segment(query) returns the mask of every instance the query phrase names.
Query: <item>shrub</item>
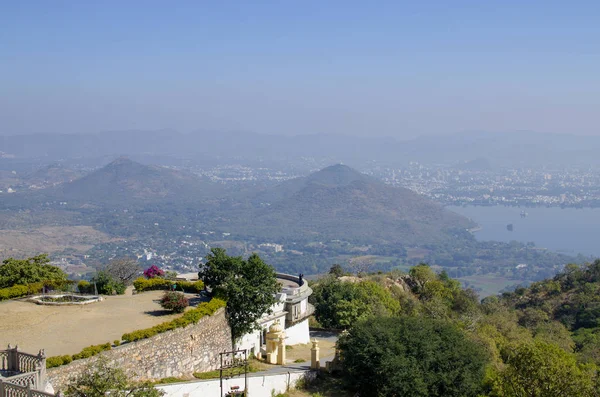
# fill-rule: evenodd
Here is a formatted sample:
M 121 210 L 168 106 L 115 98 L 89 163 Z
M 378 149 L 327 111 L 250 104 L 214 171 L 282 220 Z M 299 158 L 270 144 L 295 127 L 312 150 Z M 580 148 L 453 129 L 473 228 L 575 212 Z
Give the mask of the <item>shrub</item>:
M 195 378 L 204 380 L 211 379 L 220 378 L 220 370 L 212 370 L 214 371 L 202 372 L 194 372 L 193 375 Z M 223 369 L 222 373 L 224 377 L 229 378 L 238 375 L 242 367 L 234 368 L 229 368 Z M 249 360 L 247 367 L 248 373 L 259 372 L 261 369 L 255 363 L 253 360 Z
M 193 293 L 198 293 L 204 289 L 204 285 L 202 281 L 197 281 L 193 282 L 187 281 L 174 281 L 161 278 L 155 278 L 147 279 L 140 277 L 133 282 L 136 291 L 140 292 L 154 290 L 166 290 L 171 289 L 174 284 L 176 285 L 176 290 L 180 290 L 184 292 Z
M 110 343 L 107 343 L 99 345 L 94 345 L 84 348 L 81 352 L 76 354 L 72 356 L 73 360 L 75 360 L 92 357 L 104 351 L 109 350 L 112 348 Z
M 114 279 L 110 274 L 105 271 L 99 271 L 92 281 L 95 282 L 99 293 L 105 295 L 112 295 L 113 293 L 120 294 L 124 294 L 126 288 L 125 284 L 121 281 Z
M 0 289 L 0 300 L 12 299 L 18 297 L 27 295 L 29 292 L 28 286 L 24 285 L 13 285 L 15 286 Z
M 113 343 L 114 346 L 117 347 L 115 346 L 120 346 L 121 342 L 120 340 L 114 340 Z
M 66 290 L 69 285 L 74 282 L 67 280 L 60 280 L 58 281 L 48 281 L 31 283 L 26 285 L 13 285 L 15 286 L 0 289 L 0 301 L 10 299 L 18 298 L 23 296 L 41 293 L 45 286 L 46 287 L 56 289 Z
M 183 378 L 173 377 L 165 377 L 167 378 L 163 378 L 156 382 L 153 382 L 153 384 L 166 384 L 175 383 L 184 382 L 188 379 Z
M 48 357 L 46 360 L 46 368 L 50 368 L 57 367 L 63 365 L 70 364 L 68 363 L 72 362 L 72 357 L 69 355 L 64 355 L 62 356 L 58 356 Z
M 67 287 L 74 282 L 67 280 L 65 281 L 48 281 L 31 283 L 26 285 L 15 285 L 11 287 L 5 288 L 0 289 L 0 301 L 8 299 L 18 298 L 23 296 L 41 293 L 45 286 L 46 287 L 54 289 L 67 290 Z
M 73 397 L 77 396 L 84 397 L 104 397 L 108 396 L 115 397 L 159 397 L 164 396 L 165 392 L 154 388 L 150 382 L 136 382 L 129 378 L 123 368 L 116 367 L 105 357 L 100 357 L 99 359 L 89 363 L 78 370 L 76 376 L 72 376 L 63 391 L 65 396 Z
M 116 282 L 113 284 L 113 288 L 114 292 L 118 295 L 124 295 L 127 287 L 124 282 Z
M 173 271 L 166 271 L 163 277 L 164 278 L 170 280 L 175 280 L 177 277 L 177 272 Z
M 169 289 L 173 283 L 172 281 L 160 278 L 153 278 L 147 279 L 140 277 L 133 282 L 134 288 L 139 292 L 153 290 L 160 290 Z
M 160 300 L 160 304 L 163 309 L 170 310 L 176 313 L 182 313 L 185 309 L 185 308 L 189 306 L 189 301 L 182 293 L 178 292 L 170 291 L 166 291 Z
M 162 323 L 150 328 L 139 330 L 129 333 L 127 333 L 122 336 L 122 341 L 131 342 L 151 337 L 157 334 L 169 331 L 178 328 L 186 327 L 188 325 L 196 323 L 202 318 L 207 315 L 211 315 L 219 309 L 225 307 L 225 301 L 215 298 L 208 302 L 202 303 L 197 307 L 186 312 L 180 317 L 171 321 Z
M 47 357 L 46 361 L 46 368 L 52 368 L 71 363 L 72 361 L 91 357 L 96 355 L 104 351 L 111 350 L 111 344 L 109 343 L 98 345 L 94 345 L 87 347 L 83 349 L 78 353 L 71 356 L 69 355 Z
M 152 266 L 145 270 L 143 273 L 146 278 L 151 279 L 164 276 L 165 272 L 159 268 L 155 265 L 152 265 Z
M 181 288 L 184 292 L 191 293 L 200 293 L 204 288 L 204 283 L 199 280 L 194 282 L 188 281 L 181 281 L 177 282 L 177 289 Z
M 36 282 L 38 283 L 31 283 L 26 286 L 27 288 L 27 294 L 36 294 L 42 292 L 44 288 L 45 284 L 41 282 Z
M 94 291 L 94 287 L 90 282 L 83 280 L 81 280 L 77 285 L 78 291 L 81 293 L 93 293 Z

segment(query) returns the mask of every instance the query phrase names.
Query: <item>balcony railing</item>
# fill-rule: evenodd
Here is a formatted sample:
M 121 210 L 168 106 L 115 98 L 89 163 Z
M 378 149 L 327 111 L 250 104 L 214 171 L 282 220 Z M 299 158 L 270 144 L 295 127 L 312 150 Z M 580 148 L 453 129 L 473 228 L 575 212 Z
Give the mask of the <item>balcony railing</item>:
M 20 352 L 16 345 L 14 348 L 9 345 L 6 350 L 0 350 L 0 397 L 54 397 L 54 395 L 40 390 L 45 388 L 47 384 L 46 373 L 46 359 L 43 349 L 36 355 Z

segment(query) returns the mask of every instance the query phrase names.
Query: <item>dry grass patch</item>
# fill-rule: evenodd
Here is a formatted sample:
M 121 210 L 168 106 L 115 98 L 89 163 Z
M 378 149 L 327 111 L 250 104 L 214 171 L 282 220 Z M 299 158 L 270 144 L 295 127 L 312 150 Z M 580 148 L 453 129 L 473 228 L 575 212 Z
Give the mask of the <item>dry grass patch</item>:
M 292 348 L 286 350 L 286 361 L 289 363 L 310 362 L 311 358 L 311 353 L 312 343 L 307 344 L 302 344 L 290 346 Z M 335 351 L 335 343 L 330 341 L 324 340 L 319 340 L 320 358 L 328 357 L 334 355 Z M 296 361 L 301 360 L 303 361 Z

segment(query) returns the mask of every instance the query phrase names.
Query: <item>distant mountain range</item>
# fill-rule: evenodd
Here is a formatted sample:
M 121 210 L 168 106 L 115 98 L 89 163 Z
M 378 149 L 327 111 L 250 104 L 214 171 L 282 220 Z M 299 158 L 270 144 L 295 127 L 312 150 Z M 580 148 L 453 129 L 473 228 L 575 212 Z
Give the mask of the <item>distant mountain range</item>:
M 304 242 L 337 239 L 351 241 L 358 244 L 396 244 L 416 246 L 451 239 L 473 225 L 470 221 L 407 189 L 388 186 L 345 165 L 333 165 L 306 177 L 294 179 L 270 188 L 250 188 L 244 191 L 226 190 L 223 186 L 192 174 L 156 166 L 146 166 L 125 158 L 119 158 L 111 163 L 76 180 L 46 189 L 6 195 L 5 206 L 21 210 L 48 208 L 48 203 L 61 202 L 69 204 L 64 210 L 82 212 L 96 222 L 107 223 L 101 218 L 120 210 L 137 211 L 135 221 L 121 216 L 116 221 L 129 230 L 136 230 L 135 223 L 151 217 L 161 217 L 176 223 L 185 224 L 191 214 L 202 214 L 201 223 L 206 227 L 221 232 L 226 232 L 241 240 L 296 241 Z
M 126 153 L 134 159 L 141 159 L 145 162 L 165 164 L 184 159 L 190 163 L 220 162 L 233 159 L 248 161 L 286 161 L 291 158 L 308 157 L 353 164 L 368 161 L 375 161 L 381 164 L 404 164 L 410 161 L 451 165 L 484 157 L 495 167 L 515 166 L 578 165 L 600 164 L 600 159 L 596 154 L 600 148 L 600 137 L 525 132 L 511 133 L 489 133 L 479 132 L 434 136 L 426 136 L 406 141 L 380 137 L 361 137 L 321 134 L 290 136 L 281 136 L 247 133 L 199 131 L 195 133 L 185 134 L 167 130 L 156 131 L 126 131 L 76 135 L 52 134 L 0 136 L 0 148 L 4 154 L 0 160 L 0 168 L 5 164 L 15 165 L 25 161 L 50 162 L 59 160 L 84 162 L 94 159 L 105 164 L 112 158 Z

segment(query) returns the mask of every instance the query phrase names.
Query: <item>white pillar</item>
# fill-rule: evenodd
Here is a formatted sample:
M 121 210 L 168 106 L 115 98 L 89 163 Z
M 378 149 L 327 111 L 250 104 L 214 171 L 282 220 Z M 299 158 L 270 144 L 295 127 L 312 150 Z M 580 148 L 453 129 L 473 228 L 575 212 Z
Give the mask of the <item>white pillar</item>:
M 318 345 L 318 341 L 316 338 L 312 340 L 311 357 L 311 369 L 319 369 L 320 367 L 319 354 L 320 349 Z

